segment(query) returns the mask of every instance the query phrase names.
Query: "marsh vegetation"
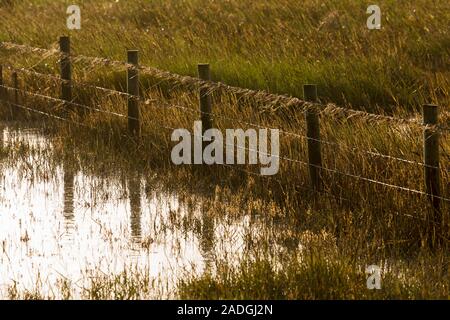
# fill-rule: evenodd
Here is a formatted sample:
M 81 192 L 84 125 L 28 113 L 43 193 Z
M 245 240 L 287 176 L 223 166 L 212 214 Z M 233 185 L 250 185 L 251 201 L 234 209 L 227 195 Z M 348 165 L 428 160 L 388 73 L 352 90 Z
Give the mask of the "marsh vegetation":
M 2 247 L 0 281 L 3 297 L 36 299 L 43 298 L 131 299 L 154 298 L 273 298 L 280 299 L 449 298 L 448 203 L 443 202 L 443 230 L 439 246 L 429 246 L 430 206 L 428 197 L 324 171 L 324 190 L 319 194 L 310 191 L 307 167 L 296 161 L 281 161 L 278 176 L 271 178 L 258 176 L 259 166 L 175 166 L 170 162 L 171 128 L 190 128 L 198 117 L 198 92 L 142 75 L 142 140 L 139 144 L 126 135 L 126 120 L 104 112 L 67 113 L 59 104 L 21 95 L 21 103 L 84 125 L 47 119 L 41 115 L 18 109 L 14 122 L 2 123 L 0 221 Z M 450 20 L 447 1 L 379 1 L 384 13 L 383 30 L 370 32 L 365 25 L 365 8 L 361 1 L 264 1 L 82 1 L 82 30 L 70 33 L 74 53 L 124 60 L 127 47 L 139 49 L 142 64 L 193 76 L 198 62 L 210 62 L 214 79 L 234 85 L 301 97 L 303 83 L 318 83 L 320 101 L 420 122 L 422 103 L 434 103 L 440 105 L 440 123 L 449 128 L 450 116 L 449 32 L 441 23 Z M 422 127 L 385 121 L 371 121 L 323 112 L 321 126 L 324 167 L 410 189 L 423 189 Z M 65 5 L 55 1 L 24 1 L 0 5 L 1 22 L 0 40 L 48 48 L 54 46 L 60 35 L 69 33 L 65 28 Z M 214 123 L 217 128 L 251 127 L 249 123 L 303 135 L 305 130 L 304 113 L 284 106 L 269 106 L 258 100 L 217 92 L 213 96 Z M 80 63 L 74 66 L 74 80 L 120 90 L 126 89 L 125 71 Z M 74 91 L 76 101 L 109 112 L 127 114 L 125 98 L 78 86 Z M 0 48 L 1 62 L 57 75 L 59 63 L 52 57 L 17 54 Z M 59 97 L 59 82 L 19 73 L 22 89 Z M 301 161 L 307 159 L 306 140 L 295 135 L 280 135 L 281 155 Z M 443 197 L 450 198 L 450 131 L 442 131 L 440 147 Z M 383 268 L 382 290 L 367 290 L 365 266 L 375 264 Z M 0 114 L 3 120 L 10 116 L 9 106 L 2 102 Z M 10 83 L 11 71 L 4 70 L 5 83 Z

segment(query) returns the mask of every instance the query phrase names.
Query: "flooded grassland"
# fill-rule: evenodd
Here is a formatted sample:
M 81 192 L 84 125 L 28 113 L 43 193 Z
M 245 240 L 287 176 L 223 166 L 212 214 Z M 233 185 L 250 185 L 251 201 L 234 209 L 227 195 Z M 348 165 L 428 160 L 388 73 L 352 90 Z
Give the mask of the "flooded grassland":
M 73 147 L 64 136 L 56 134 L 44 126 L 7 124 L 1 124 L 0 254 L 0 292 L 3 299 L 150 299 L 173 298 L 275 298 L 279 299 L 352 298 L 387 298 L 448 297 L 448 254 L 419 253 L 410 259 L 399 256 L 395 260 L 387 253 L 378 249 L 363 251 L 369 247 L 352 234 L 346 236 L 331 227 L 337 223 L 326 208 L 319 209 L 309 206 L 293 208 L 269 198 L 263 199 L 252 194 L 250 188 L 258 182 L 251 179 L 239 187 L 232 183 L 234 177 L 206 178 L 189 169 L 182 172 L 161 170 L 122 161 L 120 155 L 102 145 L 101 139 L 92 143 L 93 147 Z M 383 267 L 383 290 L 367 290 L 365 267 L 373 262 Z M 344 220 L 358 214 L 342 208 L 338 209 Z M 341 222 L 340 226 L 351 234 L 350 223 Z M 97 161 L 97 154 L 103 154 L 104 161 Z
M 191 275 L 211 271 L 215 260 L 226 257 L 231 261 L 237 261 L 248 249 L 248 239 L 255 241 L 268 235 L 266 223 L 259 215 L 236 215 L 233 219 L 211 216 L 200 198 L 162 189 L 157 174 L 149 174 L 153 181 L 147 180 L 142 173 L 117 166 L 94 165 L 86 171 L 76 159 L 76 154 L 59 159 L 55 155 L 53 142 L 59 137 L 49 137 L 40 129 L 1 126 L 2 147 L 0 205 L 0 232 L 1 238 L 0 273 L 2 298 L 6 298 L 18 291 L 45 297 L 61 298 L 55 288 L 70 285 L 70 296 L 83 298 L 95 279 L 110 275 L 139 274 L 143 282 L 138 284 L 136 296 L 143 298 L 173 296 L 176 282 L 187 273 Z

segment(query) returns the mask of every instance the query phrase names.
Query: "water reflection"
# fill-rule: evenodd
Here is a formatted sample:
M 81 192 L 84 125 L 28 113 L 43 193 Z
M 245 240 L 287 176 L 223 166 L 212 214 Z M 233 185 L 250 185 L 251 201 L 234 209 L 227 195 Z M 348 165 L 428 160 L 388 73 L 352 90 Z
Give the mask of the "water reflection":
M 74 225 L 74 175 L 73 171 L 68 164 L 63 166 L 64 170 L 63 177 L 63 192 L 64 202 L 63 213 L 65 220 L 65 239 L 73 239 Z
M 212 262 L 214 261 L 214 257 L 213 253 L 215 238 L 214 240 L 215 234 L 215 223 L 214 218 L 209 216 L 203 205 L 202 204 L 201 213 L 201 223 L 200 246 L 200 250 L 205 263 L 205 272 L 211 272 Z
M 130 210 L 131 214 L 130 219 L 130 225 L 132 238 L 135 243 L 141 243 L 141 236 L 142 232 L 141 227 L 141 174 L 136 174 L 131 177 L 128 181 L 129 196 Z
M 0 252 L 0 297 L 7 297 L 6 287 L 14 281 L 24 288 L 29 289 L 34 287 L 39 276 L 41 291 L 50 292 L 59 278 L 63 277 L 76 283 L 81 293 L 92 275 L 109 275 L 119 273 L 132 265 L 148 273 L 162 287 L 154 298 L 172 297 L 177 280 L 188 272 L 213 272 L 215 258 L 222 257 L 235 261 L 246 252 L 246 238 L 255 241 L 265 235 L 265 225 L 258 220 L 244 215 L 225 222 L 215 216 L 201 200 L 190 195 L 165 191 L 153 185 L 146 174 L 113 167 L 105 173 L 105 167 L 96 168 L 94 164 L 82 167 L 74 156 L 58 157 L 54 155 L 52 141 L 39 130 L 31 129 L 14 130 L 5 127 L 0 144 L 8 148 L 9 156 L 0 159 L 0 242 L 3 248 Z

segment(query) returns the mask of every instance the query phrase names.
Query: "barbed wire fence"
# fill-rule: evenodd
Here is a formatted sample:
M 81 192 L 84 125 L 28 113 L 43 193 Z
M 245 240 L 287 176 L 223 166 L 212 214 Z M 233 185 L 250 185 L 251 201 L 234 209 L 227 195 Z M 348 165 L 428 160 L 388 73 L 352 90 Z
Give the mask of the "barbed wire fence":
M 274 155 L 280 160 L 305 166 L 309 171 L 311 185 L 308 190 L 315 193 L 336 198 L 341 201 L 353 201 L 324 190 L 321 185 L 321 173 L 325 172 L 403 192 L 428 197 L 434 210 L 434 216 L 431 220 L 432 225 L 441 220 L 443 203 L 449 203 L 450 199 L 442 195 L 440 176 L 441 169 L 439 150 L 439 136 L 450 132 L 449 126 L 438 124 L 437 113 L 437 106 L 431 105 L 424 106 L 424 117 L 423 121 L 376 114 L 340 107 L 333 104 L 324 105 L 317 102 L 317 92 L 315 87 L 305 87 L 305 91 L 312 89 L 308 97 L 303 100 L 285 95 L 280 95 L 258 90 L 235 87 L 219 82 L 212 82 L 207 75 L 199 78 L 177 74 L 151 67 L 139 65 L 137 61 L 122 62 L 104 58 L 69 54 L 70 50 L 54 47 L 50 49 L 39 48 L 7 42 L 0 42 L 0 48 L 25 54 L 38 54 L 43 59 L 56 57 L 61 66 L 61 75 L 44 74 L 29 68 L 17 67 L 8 63 L 2 63 L 0 70 L 0 99 L 17 108 L 56 120 L 87 127 L 85 123 L 19 104 L 17 97 L 19 94 L 54 103 L 60 106 L 66 106 L 101 113 L 128 120 L 130 131 L 136 138 L 140 138 L 140 103 L 148 104 L 149 100 L 145 99 L 139 94 L 100 87 L 86 82 L 71 80 L 70 64 L 83 63 L 93 68 L 100 66 L 125 70 L 134 76 L 127 79 L 128 88 L 138 85 L 138 74 L 148 75 L 162 82 L 172 83 L 190 90 L 198 90 L 200 94 L 200 110 L 158 100 L 158 104 L 164 105 L 168 109 L 174 109 L 200 116 L 206 127 L 211 126 L 212 119 L 218 118 L 262 129 L 278 129 L 280 134 L 308 142 L 308 162 L 279 155 Z M 366 123 L 386 123 L 392 125 L 405 125 L 423 130 L 424 158 L 422 162 L 352 146 L 339 142 L 323 140 L 318 129 L 319 115 L 334 118 L 356 119 Z M 424 179 L 425 191 L 381 181 L 349 172 L 322 166 L 321 146 L 324 145 L 369 157 L 379 158 L 422 167 L 424 171 Z M 215 92 L 226 93 L 255 100 L 264 104 L 262 112 L 275 112 L 294 109 L 298 112 L 304 112 L 307 126 L 307 134 L 302 134 L 262 125 L 211 111 L 211 99 L 201 99 L 211 97 Z M 12 86 L 6 86 L 2 79 L 3 68 L 7 69 L 13 74 L 24 74 L 58 83 L 61 87 L 84 88 L 102 92 L 109 96 L 117 96 L 126 98 L 128 103 L 128 114 L 120 113 L 102 109 L 73 101 L 72 97 L 66 97 L 62 91 L 60 99 L 22 89 L 16 83 Z M 225 164 L 223 166 L 239 170 L 245 173 L 269 178 L 281 182 L 273 177 L 268 177 L 252 171 Z M 167 130 L 175 130 L 176 128 L 160 123 L 153 122 L 151 124 Z M 245 147 L 231 145 L 260 155 L 261 151 Z M 450 160 L 450 156 L 441 147 L 444 159 Z M 275 156 L 264 152 L 264 156 Z M 12 91 L 14 99 L 9 96 Z M 202 134 L 198 138 L 205 138 Z
M 198 110 L 175 104 L 167 103 L 163 101 L 158 101 L 159 104 L 167 108 L 172 108 L 195 114 L 201 114 L 230 121 L 260 129 L 277 129 L 282 134 L 296 138 L 305 139 L 315 141 L 323 144 L 374 157 L 378 157 L 426 167 L 433 167 L 421 162 L 406 159 L 373 151 L 363 150 L 357 147 L 352 147 L 341 143 L 328 141 L 321 139 L 316 139 L 297 133 L 291 132 L 277 128 L 260 125 L 240 119 L 220 114 Z M 35 76 L 39 78 L 47 79 L 56 81 L 60 83 L 70 83 L 74 87 L 88 88 L 100 91 L 105 93 L 109 96 L 114 95 L 125 97 L 142 101 L 147 103 L 155 100 L 145 99 L 120 91 L 101 87 L 90 84 L 84 82 L 64 80 L 57 76 L 41 73 L 23 68 L 16 68 L 9 64 L 2 65 L 12 72 L 21 73 Z M 59 99 L 11 87 L 2 86 L 3 88 L 55 102 L 63 103 L 95 111 L 102 112 L 121 117 L 127 117 L 127 115 L 119 114 L 111 111 L 101 110 L 77 103 L 69 102 Z M 440 130 L 445 130 L 447 129 L 439 127 Z

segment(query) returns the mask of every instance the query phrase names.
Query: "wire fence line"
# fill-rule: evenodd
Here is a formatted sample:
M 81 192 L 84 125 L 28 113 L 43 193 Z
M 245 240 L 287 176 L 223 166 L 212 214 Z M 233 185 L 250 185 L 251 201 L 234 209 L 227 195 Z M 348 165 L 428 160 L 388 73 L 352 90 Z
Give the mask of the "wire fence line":
M 302 185 L 298 185 L 294 186 L 303 190 L 318 194 L 337 200 L 342 201 L 356 205 L 359 204 L 354 200 L 348 199 L 324 190 L 318 190 L 306 187 Z M 243 173 L 260 177 L 273 180 L 281 185 L 282 185 L 282 181 L 271 176 L 263 176 L 256 172 L 251 171 L 240 168 L 232 165 L 222 164 L 222 165 Z M 404 216 L 412 219 L 421 220 L 419 221 L 430 223 L 436 226 L 440 224 L 434 221 L 429 221 L 423 218 L 411 215 L 412 214 L 405 214 L 400 212 L 396 212 L 393 214 L 400 216 Z M 424 195 L 430 196 L 428 193 Z
M 365 150 L 355 147 L 351 147 L 347 145 L 341 143 L 328 141 L 322 139 L 318 139 L 300 134 L 287 131 L 277 128 L 270 127 L 245 121 L 240 119 L 228 117 L 223 115 L 210 112 L 206 112 L 178 105 L 168 104 L 167 107 L 179 109 L 194 113 L 198 113 L 208 115 L 216 118 L 220 118 L 232 121 L 262 129 L 278 130 L 282 134 L 293 137 L 318 142 L 335 147 L 340 149 L 344 149 L 348 151 L 356 152 L 362 154 L 366 154 L 375 157 L 379 157 L 391 160 L 427 167 L 439 169 L 438 167 L 428 165 L 424 163 L 406 159 L 389 155 L 383 154 L 378 152 Z
M 283 156 L 270 154 L 266 152 L 262 152 L 256 149 L 254 149 L 237 145 L 224 143 L 224 145 L 233 147 L 244 150 L 253 152 L 257 154 L 262 154 L 269 157 L 273 157 L 290 162 L 299 164 L 307 166 L 313 166 L 318 169 L 341 175 L 363 181 L 399 190 L 417 194 L 426 196 L 430 196 L 450 203 L 450 198 L 441 197 L 427 193 L 423 191 L 387 183 L 373 179 L 333 169 L 321 166 L 314 165 L 310 163 L 304 161 Z M 162 126 L 158 124 L 154 125 L 159 126 L 165 129 L 173 130 L 177 129 L 172 127 Z M 205 138 L 203 135 L 199 135 L 193 134 L 194 137 Z
M 357 117 L 370 121 L 393 122 L 419 126 L 429 130 L 441 130 L 436 126 L 424 125 L 418 121 L 367 113 L 360 111 L 336 107 L 332 105 L 324 106 L 316 103 L 312 103 L 288 96 L 272 94 L 267 92 L 229 86 L 222 83 L 209 81 L 187 76 L 180 75 L 150 67 L 138 66 L 137 69 L 162 81 L 173 81 L 189 88 L 204 89 L 210 94 L 218 90 L 223 90 L 240 96 L 253 98 L 271 104 L 275 111 L 279 105 L 299 107 L 303 110 L 317 109 L 322 114 L 338 116 L 345 115 L 350 118 Z M 341 171 L 282 156 L 275 155 L 278 159 L 311 167 L 328 172 L 402 191 L 427 196 L 449 202 L 450 199 L 425 192 L 420 190 L 412 189 Z M 279 130 L 284 134 L 325 144 L 355 152 L 361 152 L 369 155 L 422 166 L 427 168 L 438 169 L 439 167 L 427 165 L 423 163 L 348 146 L 343 144 L 310 137 L 287 131 Z M 88 88 L 122 96 L 132 99 L 142 99 L 137 96 L 119 91 L 70 80 L 65 80 L 60 77 L 40 73 L 33 70 L 18 68 L 8 65 L 9 69 L 14 72 L 22 72 L 76 86 Z M 65 105 L 70 105 L 127 119 L 138 120 L 134 117 L 65 100 L 51 97 L 12 87 L 1 85 L 2 88 Z M 136 69 L 135 65 L 103 58 L 71 55 L 70 59 L 74 62 L 86 61 L 95 66 L 99 65 L 123 67 L 129 69 Z M 4 48 L 40 54 L 46 57 L 54 55 L 64 56 L 59 50 L 53 49 L 49 50 L 2 42 L 0 46 Z M 226 119 L 265 129 L 272 128 L 234 118 L 172 104 L 169 107 Z M 10 102 L 10 104 L 29 111 L 38 113 L 59 120 L 72 122 L 74 121 Z M 260 154 L 260 151 L 236 145 L 231 146 Z M 172 130 L 177 129 L 158 123 L 153 123 L 162 128 Z M 271 154 L 263 153 L 267 156 L 275 156 Z M 81 122 L 76 125 L 83 125 Z M 196 136 L 201 138 L 205 136 Z
M 345 145 L 341 143 L 328 141 L 321 139 L 317 139 L 296 133 L 287 131 L 277 128 L 273 128 L 230 117 L 224 115 L 211 112 L 206 112 L 178 105 L 165 103 L 162 101 L 158 101 L 159 104 L 165 104 L 167 107 L 174 108 L 190 112 L 203 114 L 214 117 L 232 121 L 262 129 L 277 129 L 281 134 L 322 143 L 328 145 L 341 149 L 371 156 L 378 157 L 410 164 L 420 165 L 424 167 L 437 168 L 423 163 L 398 157 L 384 154 L 374 151 L 363 150 L 359 148 Z M 28 74 L 43 78 L 46 78 L 64 83 L 69 83 L 75 86 L 93 89 L 108 93 L 118 95 L 148 102 L 150 101 L 150 99 L 146 100 L 140 97 L 123 92 L 115 90 L 92 85 L 77 81 L 73 81 L 65 80 L 58 76 L 40 73 L 35 71 L 22 68 L 17 68 L 9 64 L 4 64 L 10 71 Z M 45 99 L 63 103 L 88 109 L 92 109 L 92 107 L 71 102 L 67 102 L 63 100 L 41 95 L 37 95 L 33 93 L 9 87 L 10 90 L 16 90 L 26 94 L 38 96 Z M 99 111 L 114 114 L 103 110 L 97 110 Z M 125 116 L 120 114 L 115 114 L 118 116 Z M 135 117 L 131 119 L 137 120 Z
M 355 179 L 407 192 L 425 196 L 433 197 L 442 200 L 446 202 L 450 202 L 450 198 L 441 197 L 427 193 L 423 191 L 387 183 L 369 178 L 321 166 L 316 166 L 304 161 L 283 156 L 270 154 L 266 152 L 262 152 L 258 150 L 233 144 L 226 143 L 223 145 L 252 152 L 258 154 L 262 154 L 268 157 L 273 157 L 293 163 L 300 164 L 306 166 L 313 166 L 319 169 L 332 173 L 341 175 Z M 22 105 L 10 102 L 4 99 L 2 99 L 12 105 L 28 111 L 37 113 L 58 120 L 69 122 L 78 125 L 91 128 L 85 124 L 76 121 L 51 114 L 32 108 L 26 107 Z M 161 128 L 173 131 L 178 128 L 168 126 L 157 123 L 152 123 Z M 113 115 L 125 118 L 133 118 L 126 115 L 110 112 L 105 112 Z M 52 101 L 65 102 L 64 100 L 48 97 Z M 87 108 L 94 111 L 100 112 L 104 111 L 102 110 L 85 106 Z M 244 170 L 248 173 L 256 174 L 265 178 L 265 176 L 252 171 Z M 204 139 L 206 136 L 193 134 L 195 137 Z M 9 89 L 17 90 L 17 89 L 5 86 L 0 86 Z M 33 94 L 34 96 L 43 97 L 47 97 L 38 94 Z M 313 191 L 323 192 L 315 189 L 309 189 Z M 225 164 L 220 164 L 228 167 L 231 165 Z M 18 90 L 26 93 L 24 90 Z M 339 197 L 343 200 L 346 199 Z M 281 183 L 281 180 L 277 182 Z
M 91 129 L 97 129 L 84 123 L 78 122 L 73 120 L 58 116 L 32 108 L 27 107 L 22 105 L 10 102 L 6 100 L 1 99 L 11 105 L 27 111 L 33 112 L 42 115 L 49 117 L 49 118 L 58 120 L 85 127 Z M 271 176 L 262 175 L 259 173 L 253 171 L 247 170 L 234 166 L 223 163 L 221 165 L 243 173 L 269 179 L 282 184 L 282 181 Z M 295 186 L 304 190 L 316 193 L 342 201 L 350 202 L 352 201 L 348 199 L 322 190 L 317 190 L 300 185 Z M 172 129 L 171 127 L 161 126 L 165 129 Z
M 269 105 L 265 110 L 273 112 L 283 108 L 295 108 L 295 110 L 304 111 L 313 109 L 320 112 L 324 115 L 335 117 L 356 118 L 368 122 L 384 122 L 413 125 L 423 127 L 424 124 L 414 119 L 407 119 L 370 113 L 362 111 L 339 107 L 333 104 L 329 104 L 325 105 L 317 103 L 308 102 L 292 96 L 276 94 L 261 90 L 256 90 L 231 86 L 221 82 L 216 82 L 178 74 L 152 67 L 144 66 L 138 66 L 125 62 L 104 58 L 81 55 L 67 55 L 55 49 L 46 49 L 33 47 L 7 42 L 0 42 L 0 47 L 9 50 L 15 50 L 24 53 L 31 53 L 51 56 L 68 57 L 73 63 L 82 62 L 89 63 L 92 67 L 101 66 L 115 67 L 123 69 L 132 69 L 136 68 L 143 73 L 166 82 L 174 82 L 188 88 L 204 89 L 211 93 L 218 91 L 230 93 L 240 97 L 244 97 L 251 98 Z
M 294 186 L 306 191 L 311 192 L 315 194 L 319 194 L 323 196 L 344 202 L 350 203 L 354 205 L 358 205 L 361 203 L 358 203 L 354 200 L 349 199 L 324 190 L 319 190 L 311 188 L 306 187 L 302 185 L 296 185 Z M 222 164 L 222 166 L 226 166 L 233 170 L 250 175 L 272 180 L 282 185 L 284 183 L 279 179 L 277 179 L 272 176 L 264 176 L 256 172 L 251 171 L 240 168 L 239 167 L 226 164 Z M 418 220 L 429 223 L 435 226 L 440 226 L 440 224 L 434 221 L 430 221 L 426 219 L 416 216 L 399 212 L 394 212 L 395 215 L 399 216 L 403 216 L 412 219 Z M 431 195 L 425 194 L 429 197 Z M 297 192 L 297 190 L 294 191 Z
M 73 120 L 74 119 L 67 118 L 49 113 L 44 111 L 33 108 L 27 107 L 21 104 L 13 103 L 6 99 L 0 97 L 0 100 L 5 102 L 10 105 L 21 109 L 27 111 L 48 117 L 49 118 L 62 121 L 71 124 L 79 126 L 93 130 L 97 130 L 98 128 L 89 125 L 85 123 Z M 125 134 L 121 134 L 119 135 L 126 138 L 130 138 L 130 136 Z
M 391 160 L 433 168 L 438 168 L 419 162 L 376 152 L 348 146 L 341 143 L 327 141 L 322 139 L 317 139 L 303 135 L 287 131 L 281 129 L 264 126 L 239 119 L 226 116 L 210 112 L 206 112 L 178 105 L 170 104 L 166 104 L 167 107 L 174 108 L 198 114 L 198 113 L 207 115 L 232 121 L 262 129 L 277 129 L 280 133 L 298 138 L 315 141 L 341 149 L 344 149 L 348 151 L 357 152 L 362 154 L 366 154 L 370 156 L 379 157 Z M 43 99 L 79 107 L 109 114 L 121 117 L 127 117 L 130 119 L 137 120 L 137 118 L 130 117 L 125 115 L 91 107 L 81 104 L 50 97 L 19 89 L 2 85 L 0 87 L 33 96 Z M 68 82 L 72 83 L 76 86 L 78 82 L 64 80 L 57 76 L 49 75 L 21 68 L 17 68 L 7 65 L 8 69 L 14 72 L 21 72 L 51 79 L 63 82 Z M 122 95 L 128 97 L 135 98 L 142 100 L 138 97 L 130 94 L 106 88 L 78 83 L 81 86 L 108 92 L 109 93 Z M 163 104 L 163 102 L 158 102 Z
M 52 80 L 61 83 L 69 84 L 75 87 L 87 88 L 100 91 L 107 93 L 111 95 L 117 95 L 138 100 L 142 100 L 142 97 L 136 96 L 125 92 L 107 88 L 102 87 L 93 85 L 85 82 L 71 80 L 67 80 L 63 79 L 59 76 L 48 74 L 41 73 L 36 71 L 23 68 L 17 68 L 9 64 L 3 64 L 6 68 L 12 72 L 22 73 L 34 76 L 41 78 Z
M 6 102 L 10 105 L 21 109 L 35 113 L 46 116 L 50 118 L 58 120 L 72 123 L 78 125 L 88 127 L 86 124 L 69 119 L 52 114 L 39 110 L 32 108 L 27 107 L 23 105 L 11 102 L 4 99 L 0 99 L 5 102 Z
M 139 120 L 137 118 L 122 114 L 106 110 L 100 109 L 94 107 L 90 107 L 86 105 L 78 103 L 72 102 L 57 98 L 50 97 L 45 95 L 39 94 L 21 89 L 16 88 L 3 85 L 0 85 L 0 88 L 3 88 L 8 90 L 17 92 L 45 100 L 59 103 L 61 105 L 68 105 L 78 107 L 89 110 L 94 111 L 100 112 L 116 116 L 135 120 Z

